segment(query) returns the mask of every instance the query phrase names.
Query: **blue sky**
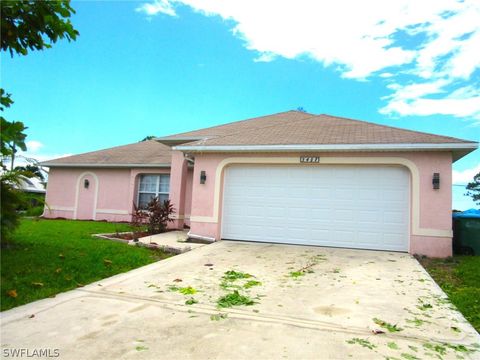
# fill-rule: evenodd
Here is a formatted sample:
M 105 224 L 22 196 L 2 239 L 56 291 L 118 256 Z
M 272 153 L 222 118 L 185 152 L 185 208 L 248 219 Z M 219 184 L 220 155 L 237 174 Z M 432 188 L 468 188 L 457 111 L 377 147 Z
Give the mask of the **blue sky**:
M 29 156 L 44 159 L 95 150 L 138 141 L 148 134 L 159 136 L 302 107 L 308 111 L 362 119 L 383 124 L 480 141 L 480 6 L 473 1 L 371 1 L 371 11 L 348 0 L 321 3 L 308 1 L 263 2 L 192 0 L 160 0 L 151 2 L 108 1 L 100 2 L 72 1 L 77 12 L 72 21 L 81 34 L 75 42 L 61 41 L 48 50 L 14 58 L 2 53 L 2 87 L 12 94 L 16 104 L 4 114 L 8 119 L 24 121 L 28 125 Z M 454 164 L 454 179 L 457 184 L 463 184 L 480 170 L 480 154 L 478 150 Z M 454 189 L 454 207 L 464 209 L 474 204 L 462 196 L 463 188 L 457 185 Z

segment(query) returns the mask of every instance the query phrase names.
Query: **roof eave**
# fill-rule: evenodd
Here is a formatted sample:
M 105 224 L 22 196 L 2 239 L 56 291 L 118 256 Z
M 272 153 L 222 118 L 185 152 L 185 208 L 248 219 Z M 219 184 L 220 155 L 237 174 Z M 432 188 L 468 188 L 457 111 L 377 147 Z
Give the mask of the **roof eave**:
M 304 144 L 278 145 L 194 145 L 176 146 L 172 149 L 187 152 L 287 152 L 310 151 L 327 151 L 331 152 L 340 151 L 452 151 L 455 161 L 478 148 L 478 143 L 473 142 L 467 143 L 416 143 L 380 144 Z
M 41 166 L 48 167 L 53 167 L 76 168 L 171 168 L 171 163 L 157 164 L 113 164 L 91 163 L 53 163 L 45 162 L 40 164 Z
M 165 145 L 170 146 L 175 146 L 192 142 L 202 140 L 206 140 L 210 137 L 206 137 L 205 136 L 201 137 L 175 137 L 177 138 L 163 137 L 155 138 L 154 140 Z

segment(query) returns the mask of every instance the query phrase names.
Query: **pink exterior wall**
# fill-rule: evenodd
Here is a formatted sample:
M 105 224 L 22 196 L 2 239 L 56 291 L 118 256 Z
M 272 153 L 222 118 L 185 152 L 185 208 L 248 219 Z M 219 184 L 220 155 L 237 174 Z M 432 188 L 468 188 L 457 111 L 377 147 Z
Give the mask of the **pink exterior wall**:
M 450 152 L 360 152 L 354 153 L 346 152 L 340 153 L 328 153 L 312 154 L 323 158 L 328 157 L 395 157 L 409 160 L 415 164 L 419 173 L 419 222 L 420 228 L 449 231 L 451 230 L 451 171 L 452 157 Z M 305 153 L 261 154 L 215 154 L 208 153 L 204 154 L 196 154 L 193 179 L 199 178 L 202 170 L 208 175 L 205 185 L 193 180 L 191 218 L 191 234 L 203 237 L 219 240 L 221 236 L 221 210 L 222 198 L 219 199 L 219 221 L 203 220 L 198 221 L 194 218 L 210 217 L 214 216 L 214 201 L 215 179 L 216 170 L 221 161 L 226 158 L 237 157 L 297 157 L 301 155 L 310 155 Z M 441 236 L 422 236 L 411 234 L 410 239 L 410 253 L 416 253 L 429 256 L 442 257 L 451 256 L 452 252 L 451 243 L 451 237 Z M 434 172 L 440 173 L 441 185 L 439 190 L 432 190 L 432 177 Z M 222 190 L 224 184 L 220 184 Z
M 412 254 L 426 255 L 427 257 L 442 258 L 452 256 L 452 239 L 450 238 L 435 237 L 419 236 L 412 235 L 410 241 L 411 241 L 410 252 Z
M 215 177 L 217 168 L 222 160 L 233 157 L 286 157 L 293 158 L 308 154 L 283 153 L 219 154 L 195 154 L 194 170 L 190 168 L 181 152 L 173 151 L 172 156 L 172 169 L 83 169 L 51 168 L 47 188 L 46 201 L 50 208 L 45 210 L 44 216 L 49 218 L 62 217 L 71 219 L 76 218 L 115 221 L 129 221 L 131 217 L 133 202 L 137 200 L 138 180 L 140 174 L 171 173 L 170 198 L 177 210 L 175 222 L 171 227 L 182 228 L 184 224 L 190 225 L 192 235 L 219 240 L 221 236 L 222 191 L 220 191 L 218 221 L 212 219 L 214 212 Z M 335 157 L 391 157 L 407 159 L 415 164 L 419 174 L 419 227 L 436 231 L 451 231 L 451 170 L 452 158 L 450 152 L 356 152 L 338 152 L 336 153 L 319 153 L 311 154 L 322 158 Z M 450 256 L 452 252 L 450 236 L 430 234 L 419 235 L 412 232 L 410 238 L 410 253 L 438 257 Z M 441 185 L 439 190 L 432 190 L 432 176 L 434 172 L 440 173 Z M 207 176 L 206 184 L 200 184 L 200 171 L 205 171 Z M 84 189 L 83 184 L 86 178 L 90 183 L 89 189 Z M 223 189 L 223 176 L 220 180 L 220 189 Z
M 50 168 L 46 197 L 47 206 L 44 211 L 44 217 L 49 218 L 85 219 L 115 221 L 130 221 L 133 208 L 133 203 L 137 201 L 138 181 L 139 175 L 146 174 L 170 173 L 170 169 L 147 168 L 129 169 L 64 168 Z M 87 190 L 84 186 L 84 179 L 89 179 L 90 185 Z
M 194 170 L 193 168 L 189 168 L 187 174 L 185 190 L 185 206 L 184 211 L 185 221 L 185 225 L 190 226 L 190 219 L 191 211 L 192 199 L 193 177 Z

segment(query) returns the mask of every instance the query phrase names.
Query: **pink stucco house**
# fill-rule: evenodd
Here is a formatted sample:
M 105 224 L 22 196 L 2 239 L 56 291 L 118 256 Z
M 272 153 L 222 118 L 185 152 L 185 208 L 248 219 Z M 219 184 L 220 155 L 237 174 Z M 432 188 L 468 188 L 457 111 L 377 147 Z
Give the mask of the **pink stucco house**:
M 451 207 L 452 163 L 479 147 L 476 142 L 379 125 L 371 123 L 326 115 L 315 115 L 295 110 L 164 137 L 152 140 L 49 161 L 42 164 L 50 168 L 46 199 L 49 206 L 43 215 L 48 218 L 90 219 L 113 221 L 129 221 L 134 203 L 142 206 L 153 196 L 171 200 L 176 208 L 174 228 L 188 226 L 190 237 L 214 241 L 224 239 L 400 251 L 438 257 L 450 256 L 452 252 Z

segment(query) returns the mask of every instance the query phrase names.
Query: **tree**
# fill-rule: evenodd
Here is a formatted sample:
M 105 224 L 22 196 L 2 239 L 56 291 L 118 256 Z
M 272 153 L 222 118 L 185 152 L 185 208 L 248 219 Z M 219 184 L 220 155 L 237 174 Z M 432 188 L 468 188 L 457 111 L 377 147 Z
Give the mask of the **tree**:
M 27 55 L 29 51 L 42 50 L 49 48 L 60 39 L 75 40 L 79 33 L 74 28 L 69 18 L 75 13 L 68 0 L 9 0 L 0 2 L 0 9 L 1 15 L 0 26 L 1 30 L 0 39 L 1 51 L 9 52 L 11 56 L 18 55 Z M 0 179 L 1 183 L 1 236 L 2 244 L 11 234 L 18 223 L 17 206 L 22 199 L 15 187 L 21 176 L 33 176 L 28 172 L 13 169 L 15 156 L 18 149 L 27 150 L 25 142 L 26 137 L 25 130 L 27 129 L 21 121 L 10 121 L 1 116 L 0 123 L 2 135 L 0 141 L 1 161 L 0 165 L 2 172 Z M 2 88 L 0 92 L 0 111 L 4 111 L 13 104 L 12 96 Z M 8 172 L 4 164 L 5 159 L 10 159 L 11 168 Z
M 1 2 L 1 51 L 9 51 L 12 57 L 15 53 L 19 55 L 27 55 L 29 50 L 42 50 L 50 47 L 60 39 L 66 38 L 68 41 L 75 40 L 79 33 L 73 26 L 69 18 L 75 13 L 74 9 L 70 6 L 70 0 L 55 0 L 51 1 L 39 0 L 10 0 Z
M 1 223 L 0 227 L 1 233 L 1 240 L 0 238 L 3 247 L 9 239 L 11 235 L 18 225 L 19 221 L 19 216 L 16 209 L 18 209 L 26 204 L 26 200 L 23 193 L 16 188 L 20 186 L 20 180 L 23 173 L 17 170 L 3 172 L 1 176 L 0 188 L 1 194 Z
M 72 26 L 69 17 L 76 12 L 71 8 L 69 0 L 55 0 L 51 1 L 39 0 L 9 0 L 0 2 L 1 20 L 1 34 L 0 39 L 1 51 L 9 52 L 11 56 L 18 55 L 27 55 L 29 50 L 42 50 L 50 47 L 60 39 L 66 38 L 68 41 L 75 40 L 79 33 Z M 16 121 L 8 121 L 2 115 L 1 120 L 2 135 L 1 142 L 2 168 L 5 157 L 11 157 L 12 168 L 17 147 L 26 152 L 25 140 L 26 136 L 24 132 L 26 128 L 22 122 Z M 4 111 L 14 103 L 10 95 L 2 88 L 0 92 L 0 110 Z
M 480 172 L 474 176 L 474 177 L 472 182 L 468 183 L 466 187 L 467 191 L 465 195 L 472 197 L 473 201 L 478 205 L 480 205 Z
M 148 136 L 147 136 L 140 141 L 141 142 L 143 142 L 151 140 L 156 138 L 156 136 L 150 135 Z
M 2 134 L 0 147 L 1 155 L 1 162 L 2 170 L 5 170 L 4 161 L 6 159 L 10 159 L 11 167 L 11 171 L 13 167 L 16 153 L 18 148 L 24 151 L 27 150 L 25 142 L 26 134 L 23 132 L 27 129 L 22 122 L 15 121 L 11 122 L 6 120 L 3 116 L 0 117 Z M 10 94 L 4 95 L 4 90 L 0 89 L 2 107 L 2 111 L 13 103 L 10 98 Z

